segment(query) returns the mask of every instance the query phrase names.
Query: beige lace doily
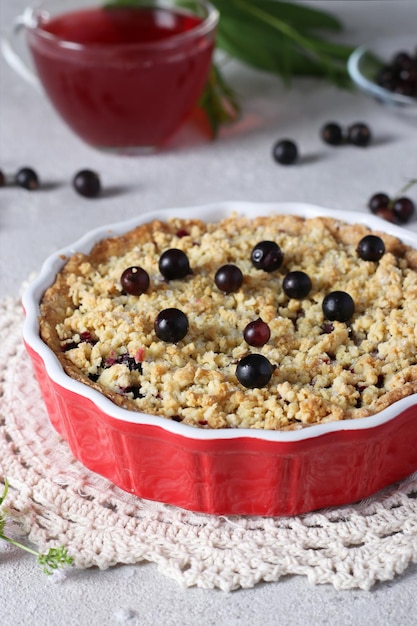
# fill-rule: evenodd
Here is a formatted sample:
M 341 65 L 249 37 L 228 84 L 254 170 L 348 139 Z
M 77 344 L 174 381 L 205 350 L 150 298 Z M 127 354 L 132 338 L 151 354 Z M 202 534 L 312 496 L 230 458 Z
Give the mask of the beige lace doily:
M 8 477 L 10 488 L 6 503 L 11 518 L 17 522 L 30 541 L 42 551 L 61 545 L 66 546 L 78 568 L 98 567 L 102 569 L 118 564 L 130 564 L 145 561 L 157 563 L 161 572 L 186 587 L 219 588 L 225 591 L 252 586 L 262 581 L 277 581 L 284 575 L 305 575 L 311 583 L 332 583 L 336 589 L 362 588 L 367 590 L 378 581 L 389 580 L 400 574 L 412 563 L 417 562 L 417 474 L 375 496 L 354 506 L 338 507 L 300 516 L 283 518 L 237 517 L 230 518 L 196 514 L 170 506 L 133 497 L 84 468 L 72 455 L 66 444 L 51 427 L 21 337 L 22 315 L 20 304 L 14 298 L 0 301 L 0 478 Z

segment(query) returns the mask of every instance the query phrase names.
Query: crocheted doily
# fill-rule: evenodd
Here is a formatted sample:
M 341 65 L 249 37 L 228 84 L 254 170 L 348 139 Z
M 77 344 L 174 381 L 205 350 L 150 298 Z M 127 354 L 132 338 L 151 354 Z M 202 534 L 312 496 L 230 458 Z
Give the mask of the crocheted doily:
M 137 498 L 121 490 L 83 467 L 72 455 L 67 445 L 50 425 L 30 363 L 21 339 L 22 315 L 20 303 L 12 298 L 0 302 L 0 449 L 0 479 L 7 477 L 11 487 L 5 504 L 12 519 L 42 552 L 61 545 L 65 546 L 79 568 L 97 567 L 103 569 L 119 564 L 130 564 L 145 561 L 157 563 L 161 572 L 187 587 L 218 588 L 226 591 L 250 587 L 261 581 L 277 581 L 285 575 L 305 575 L 311 583 L 332 583 L 336 589 L 362 588 L 368 590 L 375 582 L 393 579 L 417 560 L 417 474 L 375 496 L 354 506 L 344 506 L 294 517 L 277 518 L 213 516 L 193 513 L 174 507 Z

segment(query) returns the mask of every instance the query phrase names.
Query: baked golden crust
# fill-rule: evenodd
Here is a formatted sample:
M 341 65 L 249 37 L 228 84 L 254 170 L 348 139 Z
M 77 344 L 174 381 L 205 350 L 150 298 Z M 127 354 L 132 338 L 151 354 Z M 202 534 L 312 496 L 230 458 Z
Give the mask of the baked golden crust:
M 131 410 L 155 414 L 202 428 L 252 428 L 286 430 L 323 422 L 368 416 L 417 391 L 417 252 L 394 237 L 378 232 L 387 250 L 379 262 L 363 261 L 356 253 L 357 244 L 370 230 L 362 225 L 352 225 L 330 218 L 307 219 L 287 215 L 249 218 L 233 216 L 214 224 L 193 220 L 152 221 L 120 237 L 109 238 L 97 243 L 89 255 L 75 254 L 66 263 L 53 285 L 46 291 L 41 302 L 40 335 L 57 356 L 68 375 L 99 390 L 117 404 Z M 260 352 L 276 367 L 268 386 L 246 390 L 236 379 L 236 363 L 249 352 Z M 157 313 L 170 306 L 182 309 L 189 319 L 189 330 L 185 338 L 174 345 L 158 340 L 153 327 Z M 348 292 L 355 301 L 355 314 L 348 323 L 325 321 L 322 310 L 323 296 L 336 289 Z M 180 248 L 187 254 L 193 272 L 182 280 L 165 281 L 159 273 L 158 262 L 161 253 L 170 248 Z M 281 268 L 271 273 L 255 269 L 250 260 L 251 249 L 261 240 L 275 240 L 285 254 Z M 147 292 L 139 296 L 125 295 L 119 282 L 123 270 L 138 264 L 148 272 L 151 283 Z M 301 300 L 287 298 L 282 287 L 283 276 L 294 269 L 308 273 L 314 285 L 309 295 Z M 216 270 L 225 263 L 236 263 L 245 275 L 242 287 L 234 293 L 221 293 L 213 281 Z M 271 340 L 261 348 L 251 348 L 243 339 L 244 326 L 260 317 L 271 327 Z

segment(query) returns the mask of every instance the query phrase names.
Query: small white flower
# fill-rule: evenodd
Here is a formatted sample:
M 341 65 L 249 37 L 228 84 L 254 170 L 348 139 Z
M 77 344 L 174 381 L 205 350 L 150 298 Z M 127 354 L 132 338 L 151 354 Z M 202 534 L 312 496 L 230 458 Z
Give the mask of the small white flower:
M 62 583 L 67 577 L 67 569 L 65 568 L 59 568 L 55 570 L 48 577 L 50 582 L 55 584 L 60 583 Z

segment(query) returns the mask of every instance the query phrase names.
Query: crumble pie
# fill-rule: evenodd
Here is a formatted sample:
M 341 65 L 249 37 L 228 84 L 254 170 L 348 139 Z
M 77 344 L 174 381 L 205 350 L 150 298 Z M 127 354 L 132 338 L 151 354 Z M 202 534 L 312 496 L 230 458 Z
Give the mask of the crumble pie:
M 326 217 L 308 219 L 289 215 L 275 215 L 250 218 L 234 215 L 217 223 L 181 219 L 157 220 L 140 226 L 122 236 L 107 238 L 95 245 L 90 254 L 78 253 L 69 258 L 41 300 L 40 330 L 42 339 L 55 353 L 67 374 L 104 394 L 121 407 L 171 419 L 200 428 L 247 428 L 289 430 L 330 421 L 366 417 L 417 391 L 417 251 L 392 236 Z M 260 353 L 271 366 L 269 379 L 263 385 L 244 386 L 237 377 L 238 366 L 246 356 Z M 157 334 L 156 317 L 171 308 L 182 312 L 187 321 L 184 336 L 178 340 L 161 339 Z M 339 291 L 350 295 L 355 310 L 348 320 L 328 319 L 322 309 L 325 295 Z M 264 241 L 277 243 L 283 258 L 279 268 L 269 272 L 255 266 L 251 255 L 255 245 Z M 164 278 L 159 261 L 163 253 L 173 249 L 185 253 L 190 269 L 180 278 Z M 288 297 L 282 283 L 289 272 L 303 272 L 312 280 L 310 292 L 304 297 Z M 129 294 L 122 286 L 121 276 L 128 268 L 141 268 L 150 280 L 147 289 L 138 295 Z M 383 241 L 385 252 L 378 261 L 363 260 L 357 253 L 359 240 L 372 233 Z M 219 289 L 214 278 L 218 269 L 228 265 L 238 266 L 242 276 L 241 285 L 231 291 Z M 261 319 L 271 331 L 267 342 L 257 347 L 249 345 L 243 335 L 248 324 Z

